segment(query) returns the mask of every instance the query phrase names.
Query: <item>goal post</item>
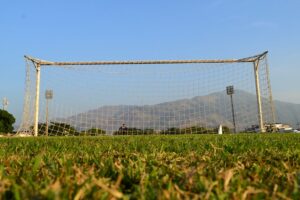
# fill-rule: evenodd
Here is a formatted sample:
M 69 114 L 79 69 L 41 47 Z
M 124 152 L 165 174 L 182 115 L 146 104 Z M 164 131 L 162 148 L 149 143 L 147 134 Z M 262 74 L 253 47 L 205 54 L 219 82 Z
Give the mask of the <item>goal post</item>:
M 42 135 L 51 135 L 89 135 L 112 134 L 158 134 L 195 133 L 189 130 L 202 130 L 210 133 L 221 124 L 233 130 L 233 123 L 230 116 L 231 107 L 225 94 L 225 90 L 228 85 L 234 85 L 236 93 L 230 98 L 235 98 L 235 113 L 232 106 L 232 115 L 236 115 L 237 129 L 241 132 L 252 126 L 258 125 L 260 132 L 265 132 L 266 124 L 275 123 L 275 109 L 273 104 L 266 50 L 266 52 L 257 55 L 240 59 L 186 60 L 159 60 L 137 61 L 99 61 L 77 62 L 52 62 L 26 56 L 26 85 L 24 103 L 23 118 L 18 132 L 31 134 L 35 136 Z M 54 97 L 49 103 L 49 117 L 48 114 L 48 100 L 41 98 L 41 94 L 49 89 L 53 92 Z M 48 117 L 51 121 L 48 126 Z

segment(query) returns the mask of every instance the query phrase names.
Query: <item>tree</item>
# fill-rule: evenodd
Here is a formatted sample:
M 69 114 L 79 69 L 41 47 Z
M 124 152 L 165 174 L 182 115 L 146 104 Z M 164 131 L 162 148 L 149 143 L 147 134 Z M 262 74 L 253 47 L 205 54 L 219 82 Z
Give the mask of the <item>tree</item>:
M 90 136 L 105 135 L 106 133 L 106 131 L 98 128 L 91 128 L 91 129 L 84 131 L 83 131 L 79 134 L 85 136 Z
M 119 130 L 114 132 L 113 135 L 147 135 L 156 134 L 154 130 L 155 129 L 146 128 L 146 129 L 130 128 L 126 128 L 126 130 L 122 130 L 122 129 Z
M 191 127 L 187 127 L 180 130 L 181 134 L 204 134 L 211 133 L 211 130 L 204 127 L 198 126 L 193 126 Z
M 223 126 L 222 130 L 223 128 L 223 133 L 226 134 L 230 134 L 231 132 L 229 128 L 230 127 L 224 126 Z
M 15 122 L 15 117 L 11 114 L 8 112 L 4 110 L 0 110 L 0 133 L 12 133 L 12 132 L 14 128 L 13 129 L 13 125 Z
M 179 128 L 174 127 L 170 128 L 166 128 L 168 129 L 162 131 L 161 134 L 171 135 L 176 134 L 181 134 L 181 129 Z

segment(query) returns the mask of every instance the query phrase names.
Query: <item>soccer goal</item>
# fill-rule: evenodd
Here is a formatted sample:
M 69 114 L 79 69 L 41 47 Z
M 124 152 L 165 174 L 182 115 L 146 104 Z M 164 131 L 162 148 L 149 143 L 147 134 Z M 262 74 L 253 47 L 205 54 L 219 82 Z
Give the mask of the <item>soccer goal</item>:
M 25 56 L 26 66 L 26 81 L 23 118 L 18 132 L 30 134 L 35 136 L 46 135 L 112 135 L 165 134 L 216 133 L 220 124 L 225 132 L 242 132 L 256 126 L 261 132 L 265 132 L 267 125 L 275 122 L 275 112 L 273 104 L 267 59 L 267 52 L 257 55 L 240 59 L 188 60 L 121 61 L 52 62 Z

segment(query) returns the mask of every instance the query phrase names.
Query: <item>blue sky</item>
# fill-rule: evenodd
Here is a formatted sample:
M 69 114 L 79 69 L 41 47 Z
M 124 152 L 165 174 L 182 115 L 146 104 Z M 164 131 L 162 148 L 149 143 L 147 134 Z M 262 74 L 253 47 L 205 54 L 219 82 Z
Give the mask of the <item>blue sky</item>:
M 300 65 L 299 59 L 300 55 L 300 1 L 296 0 L 274 1 L 245 0 L 241 1 L 233 0 L 211 0 L 207 1 L 193 0 L 186 1 L 178 0 L 127 1 L 115 0 L 105 1 L 88 0 L 84 1 L 68 0 L 29 0 L 25 1 L 9 0 L 0 0 L 0 98 L 7 97 L 10 101 L 9 111 L 19 118 L 22 110 L 25 78 L 25 67 L 23 55 L 30 55 L 48 60 L 121 60 L 144 59 L 181 59 L 238 58 L 256 54 L 269 49 L 269 62 L 271 70 L 271 79 L 274 98 L 278 100 L 300 103 L 299 83 Z

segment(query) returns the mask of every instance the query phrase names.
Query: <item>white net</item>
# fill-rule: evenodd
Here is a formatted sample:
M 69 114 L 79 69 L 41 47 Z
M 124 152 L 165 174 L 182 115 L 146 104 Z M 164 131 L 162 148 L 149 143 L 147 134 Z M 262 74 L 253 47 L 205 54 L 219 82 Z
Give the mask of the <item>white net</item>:
M 124 64 L 114 62 L 105 64 L 81 63 L 77 65 L 73 63 L 53 63 L 45 65 L 40 64 L 40 90 L 38 128 L 38 135 L 106 135 L 164 134 L 215 133 L 220 124 L 228 128 L 223 131 L 234 131 L 232 109 L 230 97 L 226 92 L 226 86 L 234 86 L 233 102 L 236 130 L 240 132 L 259 125 L 257 98 L 253 62 L 235 61 L 233 62 L 215 62 L 211 63 L 206 61 L 194 63 L 172 63 L 166 64 L 135 62 Z M 36 93 L 36 63 L 44 61 L 26 59 L 27 66 L 26 71 L 26 84 L 23 119 L 19 131 L 34 134 Z M 262 106 L 263 123 L 272 123 L 273 119 L 271 90 L 268 78 L 268 66 L 266 62 L 266 56 L 254 58 L 259 60 L 259 78 Z M 45 98 L 45 93 L 48 89 L 54 93 L 52 98 Z

